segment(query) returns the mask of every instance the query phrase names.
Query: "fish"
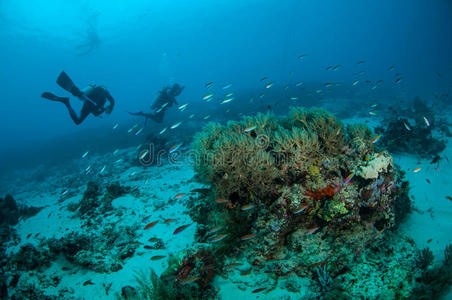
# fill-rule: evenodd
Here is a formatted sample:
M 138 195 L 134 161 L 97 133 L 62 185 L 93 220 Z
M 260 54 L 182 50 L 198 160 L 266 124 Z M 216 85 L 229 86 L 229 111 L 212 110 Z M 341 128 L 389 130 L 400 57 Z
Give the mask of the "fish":
M 83 285 L 84 286 L 90 285 L 94 285 L 95 283 L 90 280 L 88 280 L 84 282 Z
M 115 163 L 119 163 L 123 161 L 123 159 L 119 159 L 115 161 Z
M 159 132 L 159 135 L 163 134 L 167 129 L 169 127 L 165 127 L 164 129 Z
M 210 115 L 208 115 L 203 118 L 205 120 L 206 120 L 210 118 Z
M 143 152 L 139 157 L 140 160 L 143 160 L 144 158 L 149 152 L 150 151 L 147 150 L 143 151 Z
M 264 81 L 268 79 L 268 77 L 263 77 L 259 80 L 262 81 Z
M 116 155 L 119 151 L 119 149 L 115 149 L 113 153 L 113 155 Z
M 344 179 L 343 183 L 344 185 L 349 183 L 355 175 L 356 173 L 356 169 L 355 171 L 348 176 L 348 177 Z
M 246 204 L 248 205 L 243 205 L 241 208 L 242 211 L 246 211 L 250 210 L 254 208 L 254 205 L 252 204 Z
M 267 87 L 267 89 L 271 87 L 273 84 L 273 82 L 269 82 L 271 83 L 267 83 L 265 86 L 266 89 Z
M 266 288 L 260 288 L 253 290 L 252 293 L 256 293 L 266 290 Z
M 360 81 L 361 80 L 355 80 L 352 84 L 352 86 L 356 86 Z
M 240 263 L 234 262 L 235 263 L 231 263 L 227 265 L 224 266 L 227 268 L 231 268 L 236 266 L 240 266 L 244 264 Z
M 128 130 L 128 133 L 130 133 L 139 125 L 135 124 L 133 127 Z
M 432 238 L 428 240 L 427 243 L 431 243 L 433 239 Z
M 170 148 L 169 151 L 170 154 L 176 151 L 181 147 L 183 143 L 182 143 L 175 145 Z
M 291 100 L 298 100 L 298 97 L 290 97 Z
M 189 277 L 178 282 L 181 285 L 185 285 L 193 282 L 199 279 L 199 277 L 197 276 L 195 277 Z
M 419 172 L 422 168 L 420 167 L 413 169 L 414 174 L 415 173 Z
M 172 129 L 174 129 L 180 126 L 182 122 L 179 122 L 175 124 L 170 127 Z
M 391 65 L 388 69 L 389 71 L 393 71 L 395 68 L 395 66 Z
M 445 198 L 452 201 L 452 197 L 450 196 L 446 196 Z
M 244 129 L 244 133 L 246 133 L 254 130 L 258 127 L 256 126 L 252 126 L 248 127 Z
M 103 174 L 104 170 L 105 172 L 106 166 L 105 164 L 99 172 L 99 174 Z
M 375 239 L 379 236 L 381 235 L 384 230 L 384 228 L 382 229 L 375 235 L 374 239 Z
M 228 98 L 224 99 L 221 103 L 222 104 L 228 103 L 232 101 L 233 100 L 235 99 L 233 98 Z
M 188 103 L 181 105 L 177 108 L 182 111 L 187 107 Z
M 223 86 L 222 89 L 224 89 L 224 90 L 229 88 L 233 85 L 231 84 L 227 84 Z
M 153 222 L 152 222 L 148 224 L 144 227 L 145 230 L 151 228 L 157 224 L 158 222 L 159 221 L 155 221 Z
M 337 65 L 333 67 L 333 71 L 335 71 L 339 70 L 342 66 L 343 65 Z
M 213 93 L 208 93 L 210 94 L 207 94 L 203 96 L 203 100 L 207 100 L 213 98 L 214 93 L 213 95 Z
M 302 54 L 298 56 L 298 59 L 301 59 L 307 56 L 307 54 Z
M 209 89 L 210 88 L 213 86 L 214 82 L 210 81 L 212 82 L 207 82 L 205 85 L 205 87 Z
M 158 238 L 154 237 L 151 238 L 147 241 L 151 242 L 155 242 L 159 240 Z
M 356 63 L 358 64 L 362 64 L 366 62 L 365 60 L 361 60 Z
M 211 242 L 217 242 L 222 240 L 228 235 L 226 234 L 222 234 L 218 235 L 208 240 Z
M 175 195 L 175 199 L 177 199 L 187 196 L 185 195 L 189 195 L 186 193 L 179 193 Z
M 430 123 L 428 119 L 424 116 L 423 118 L 427 126 L 430 127 Z
M 298 87 L 304 84 L 304 82 L 298 82 L 294 85 L 297 87 Z
M 400 83 L 402 80 L 402 78 L 400 77 L 396 79 L 395 82 L 396 83 Z
M 118 128 L 119 124 L 117 122 L 113 127 L 112 129 L 114 130 Z
M 170 218 L 163 221 L 165 222 L 163 223 L 168 224 L 172 222 L 176 221 L 176 219 L 172 219 Z
M 226 199 L 220 198 L 219 198 L 214 201 L 217 203 L 227 203 L 231 201 Z
M 334 84 L 330 82 L 327 82 L 323 85 L 328 88 L 329 87 L 335 86 L 334 85 Z
M 82 158 L 86 158 L 87 154 L 88 156 L 89 151 L 86 151 L 82 156 Z
M 62 197 L 63 196 L 67 194 L 69 190 L 67 189 L 65 189 L 65 190 L 61 192 Z
M 195 114 L 191 114 L 189 117 L 190 120 L 192 118 L 196 115 Z
M 158 256 L 153 256 L 149 259 L 153 261 L 162 259 L 166 257 L 167 256 L 161 255 L 156 255 Z
M 374 111 L 369 111 L 369 115 L 370 115 L 374 116 L 378 114 Z
M 301 205 L 300 207 L 293 211 L 293 214 L 297 214 L 303 212 L 308 206 L 308 204 L 304 203 L 306 204 Z
M 310 229 L 305 233 L 308 235 L 314 234 L 319 228 L 320 227 L 315 227 Z
M 378 105 L 378 103 L 374 103 L 373 105 L 372 103 L 370 107 L 373 108 L 377 107 Z
M 207 194 L 211 192 L 211 189 L 205 188 L 197 188 L 190 191 L 192 193 L 196 193 Z
M 217 226 L 213 228 L 212 228 L 207 232 L 212 233 L 213 233 L 217 232 L 223 228 L 223 226 Z
M 135 132 L 135 134 L 136 136 L 140 134 L 143 130 L 145 128 L 140 128 L 139 130 Z
M 408 131 L 411 131 L 411 128 L 406 124 L 408 123 L 404 122 L 403 123 L 405 127 Z
M 33 234 L 31 233 L 26 236 L 27 239 L 31 237 L 30 236 Z
M 426 182 L 430 184 L 431 184 L 431 181 L 427 178 L 426 177 Z
M 191 225 L 192 224 L 185 224 L 187 225 L 183 225 L 177 228 L 173 233 L 173 234 L 177 234 L 181 232 Z
M 381 139 L 381 134 L 380 134 L 376 136 L 371 142 L 374 144 L 379 141 L 380 137 Z
M 248 234 L 246 235 L 241 237 L 240 239 L 243 241 L 249 240 L 254 238 L 255 237 L 257 236 L 254 234 Z
M 331 66 L 327 66 L 326 69 L 327 71 L 333 68 L 335 66 L 329 65 Z

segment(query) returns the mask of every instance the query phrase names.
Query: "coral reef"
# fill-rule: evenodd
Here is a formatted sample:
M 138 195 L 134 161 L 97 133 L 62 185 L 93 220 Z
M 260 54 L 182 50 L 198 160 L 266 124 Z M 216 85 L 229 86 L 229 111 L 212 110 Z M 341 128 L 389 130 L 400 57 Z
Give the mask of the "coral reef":
M 20 217 L 26 218 L 31 217 L 37 214 L 43 207 L 37 207 L 22 205 L 18 205 L 12 196 L 8 194 L 4 198 L 0 198 L 0 226 L 7 225 L 14 225 L 18 223 Z
M 416 279 L 417 284 L 412 293 L 411 299 L 439 299 L 449 292 L 452 285 L 452 245 L 448 245 L 443 253 L 445 257 L 443 262 L 435 266 L 429 268 L 424 265 L 421 267 L 425 267 L 423 272 L 421 276 Z M 434 258 L 432 257 L 427 259 L 429 260 Z M 428 256 L 432 255 L 431 252 Z
M 340 294 L 342 288 L 350 292 L 354 289 L 341 283 L 333 284 L 338 277 L 355 272 L 354 263 L 363 255 L 370 255 L 377 250 L 372 245 L 381 243 L 381 235 L 391 235 L 391 229 L 395 228 L 409 211 L 408 185 L 403 179 L 403 173 L 395 166 L 391 157 L 386 151 L 376 151 L 372 142 L 376 135 L 365 125 L 351 125 L 346 127 L 332 115 L 320 109 L 293 108 L 288 117 L 279 117 L 269 114 L 244 117 L 241 122 L 229 122 L 224 126 L 212 123 L 196 136 L 193 146 L 197 158 L 195 169 L 198 181 L 212 186 L 212 192 L 188 203 L 192 218 L 203 225 L 197 230 L 198 241 L 212 242 L 218 261 L 227 256 L 246 259 L 260 257 L 264 260 L 274 260 L 274 256 L 289 257 L 297 252 L 297 261 L 286 259 L 282 262 L 266 264 L 276 278 L 293 273 L 320 283 L 321 288 L 318 292 L 322 294 Z M 414 258 L 406 259 L 403 271 L 415 264 Z M 408 275 L 391 273 L 387 277 L 398 276 L 409 282 Z M 251 268 L 262 266 L 260 258 L 257 263 L 252 263 Z M 399 293 L 409 294 L 410 285 Z M 237 254 L 246 251 L 246 258 Z M 321 266 L 317 270 L 311 266 Z M 355 296 L 361 296 L 356 290 Z
M 112 206 L 111 202 L 115 199 L 124 195 L 128 193 L 134 192 L 130 187 L 122 186 L 117 182 L 110 184 L 105 188 L 105 192 L 102 198 L 100 198 L 103 190 L 100 184 L 96 182 L 89 182 L 81 200 L 77 203 L 72 203 L 68 204 L 68 210 L 73 211 L 78 210 L 78 213 L 82 218 L 93 217 L 104 214 L 112 210 Z
M 433 158 L 444 150 L 446 146 L 445 142 L 442 138 L 449 133 L 446 130 L 448 126 L 443 126 L 444 121 L 437 119 L 432 109 L 427 106 L 419 97 L 416 97 L 411 104 L 405 107 L 401 106 L 391 110 L 389 114 L 384 118 L 383 122 L 386 126 L 376 128 L 376 131 L 382 135 L 381 143 L 388 151 L 396 153 L 408 153 L 417 155 L 424 158 Z

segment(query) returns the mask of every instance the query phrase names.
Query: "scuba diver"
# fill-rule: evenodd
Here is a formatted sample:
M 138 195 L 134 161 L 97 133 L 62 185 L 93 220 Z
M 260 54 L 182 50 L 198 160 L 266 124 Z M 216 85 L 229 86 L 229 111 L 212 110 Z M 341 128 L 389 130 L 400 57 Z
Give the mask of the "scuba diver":
M 141 111 L 135 113 L 129 112 L 130 115 L 137 116 L 141 116 L 145 117 L 145 125 L 146 125 L 148 118 L 158 123 L 163 122 L 163 118 L 166 110 L 174 104 L 178 104 L 175 97 L 176 97 L 182 93 L 184 87 L 176 83 L 171 87 L 166 87 L 159 92 L 159 96 L 157 98 L 151 106 L 155 113 L 145 113 Z
M 67 108 L 72 119 L 76 125 L 81 124 L 91 112 L 95 116 L 100 116 L 104 111 L 109 115 L 112 111 L 115 103 L 114 99 L 106 89 L 105 87 L 95 85 L 91 84 L 81 90 L 76 86 L 66 73 L 62 70 L 57 80 L 58 85 L 82 101 L 84 101 L 79 117 L 69 103 L 69 97 L 60 97 L 48 92 L 44 92 L 41 97 L 54 101 L 63 103 Z M 107 99 L 110 104 L 104 108 Z

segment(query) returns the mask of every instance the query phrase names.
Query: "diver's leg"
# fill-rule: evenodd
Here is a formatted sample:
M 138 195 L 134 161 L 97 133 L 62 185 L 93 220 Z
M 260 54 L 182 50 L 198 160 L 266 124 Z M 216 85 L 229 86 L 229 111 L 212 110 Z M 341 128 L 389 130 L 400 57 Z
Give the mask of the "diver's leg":
M 164 114 L 161 111 L 160 113 L 150 114 L 149 113 L 149 118 L 153 120 L 153 121 L 158 123 L 162 123 Z
M 84 121 L 89 114 L 91 112 L 86 103 L 83 105 L 79 118 L 73 108 L 71 107 L 69 103 L 65 106 L 67 106 L 70 116 L 76 125 L 78 125 Z

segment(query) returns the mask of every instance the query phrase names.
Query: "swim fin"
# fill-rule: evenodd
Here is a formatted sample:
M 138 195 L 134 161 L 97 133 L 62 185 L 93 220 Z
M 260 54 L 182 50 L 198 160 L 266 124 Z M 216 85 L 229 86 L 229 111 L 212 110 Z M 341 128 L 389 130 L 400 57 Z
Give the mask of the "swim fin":
M 41 96 L 41 97 L 54 101 L 63 102 L 61 103 L 68 104 L 69 102 L 69 98 L 65 97 L 59 97 L 53 94 L 48 92 L 44 92 Z
M 56 82 L 61 87 L 72 94 L 73 95 L 77 97 L 81 97 L 83 94 L 77 86 L 75 86 L 75 85 L 68 75 L 63 71 L 59 74 L 59 75 Z
M 96 103 L 92 100 L 87 97 L 73 82 L 67 74 L 63 71 L 59 74 L 59 75 L 56 82 L 61 87 L 72 94 L 73 95 L 77 97 L 83 101 L 85 101 L 89 102 L 100 110 L 104 111 L 105 109 L 101 107 Z

